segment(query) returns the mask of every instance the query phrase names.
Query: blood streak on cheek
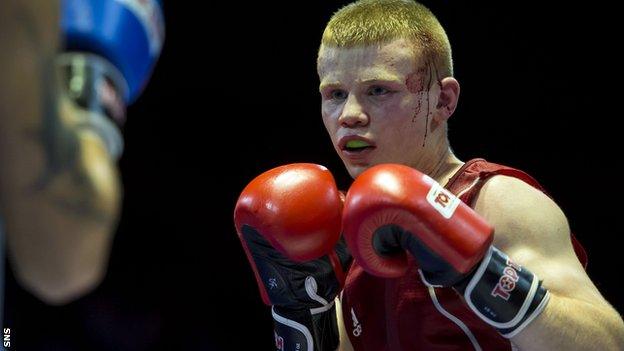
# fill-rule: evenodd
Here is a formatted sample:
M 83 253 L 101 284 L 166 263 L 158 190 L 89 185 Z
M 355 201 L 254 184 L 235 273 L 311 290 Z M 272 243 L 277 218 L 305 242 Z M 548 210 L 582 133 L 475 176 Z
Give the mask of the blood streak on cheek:
M 424 67 L 418 70 L 409 74 L 407 78 L 405 83 L 409 91 L 413 94 L 417 94 L 418 98 L 416 107 L 412 117 L 413 123 L 417 118 L 421 111 L 422 105 L 422 95 L 425 89 L 424 80 Z

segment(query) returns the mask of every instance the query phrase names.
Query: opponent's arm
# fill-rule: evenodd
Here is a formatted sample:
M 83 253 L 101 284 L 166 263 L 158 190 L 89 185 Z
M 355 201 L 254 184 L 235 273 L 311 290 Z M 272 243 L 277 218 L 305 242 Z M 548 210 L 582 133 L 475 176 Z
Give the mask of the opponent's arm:
M 0 87 L 0 207 L 6 231 L 10 258 L 17 280 L 36 296 L 48 303 L 62 304 L 84 294 L 97 285 L 104 275 L 113 234 L 118 218 L 121 194 L 114 153 L 116 127 L 108 118 L 120 113 L 115 83 L 119 81 L 108 61 L 107 52 L 93 52 L 87 43 L 97 41 L 88 31 L 99 27 L 82 21 L 85 29 L 70 26 L 69 13 L 80 15 L 80 11 L 68 12 L 75 1 L 3 1 L 0 22 L 1 34 L 0 76 L 3 81 Z M 91 52 L 92 60 L 74 60 L 73 51 Z M 87 1 L 81 10 L 89 10 L 91 4 L 104 3 Z M 80 44 L 70 38 L 68 29 L 75 39 L 82 32 Z M 119 6 L 120 2 L 110 2 Z
M 97 249 L 108 244 L 119 206 L 119 186 L 114 166 L 105 151 L 100 140 L 87 131 L 73 130 L 67 121 L 73 119 L 74 111 L 57 100 L 58 86 L 54 70 L 54 62 L 60 46 L 60 1 L 2 1 L 2 53 L 0 57 L 0 144 L 0 207 L 7 235 L 8 254 L 19 282 L 36 296 L 49 303 L 62 303 L 89 289 L 103 274 L 104 250 Z

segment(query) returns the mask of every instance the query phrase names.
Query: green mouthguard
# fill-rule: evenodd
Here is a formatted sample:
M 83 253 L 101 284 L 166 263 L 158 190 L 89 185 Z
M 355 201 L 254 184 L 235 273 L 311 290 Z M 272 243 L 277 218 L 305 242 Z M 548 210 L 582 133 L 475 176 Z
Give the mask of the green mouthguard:
M 360 140 L 351 140 L 346 143 L 346 147 L 349 148 L 360 148 L 370 146 L 367 142 Z

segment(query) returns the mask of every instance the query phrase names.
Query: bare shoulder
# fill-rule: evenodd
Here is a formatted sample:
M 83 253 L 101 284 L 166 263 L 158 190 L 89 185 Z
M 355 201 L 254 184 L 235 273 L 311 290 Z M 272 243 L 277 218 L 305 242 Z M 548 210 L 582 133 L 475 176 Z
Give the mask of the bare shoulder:
M 558 205 L 544 193 L 519 179 L 506 176 L 494 176 L 485 183 L 474 203 L 475 211 L 482 215 L 495 229 L 494 245 L 506 253 L 514 260 L 527 267 L 537 275 L 551 291 L 555 291 L 563 295 L 580 298 L 592 302 L 603 300 L 600 294 L 586 273 L 574 252 L 567 218 Z
M 474 209 L 487 219 L 496 228 L 497 240 L 504 245 L 516 242 L 523 242 L 529 245 L 537 240 L 543 249 L 548 250 L 544 245 L 550 243 L 554 244 L 560 248 L 562 244 L 569 243 L 571 249 L 570 232 L 566 216 L 556 203 L 544 193 L 521 180 L 513 177 L 499 175 L 491 178 L 486 181 L 474 202 Z

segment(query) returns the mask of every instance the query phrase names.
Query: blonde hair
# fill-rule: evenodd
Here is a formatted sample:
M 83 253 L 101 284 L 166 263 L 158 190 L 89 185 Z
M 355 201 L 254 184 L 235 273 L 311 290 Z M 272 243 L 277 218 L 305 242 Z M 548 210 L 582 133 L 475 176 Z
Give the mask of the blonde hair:
M 332 16 L 324 31 L 321 45 L 347 48 L 386 43 L 396 39 L 403 38 L 410 40 L 415 44 L 415 50 L 422 50 L 425 60 L 434 63 L 437 69 L 440 79 L 453 75 L 453 67 L 450 42 L 442 26 L 430 10 L 423 5 L 411 0 L 361 0 L 343 7 Z

